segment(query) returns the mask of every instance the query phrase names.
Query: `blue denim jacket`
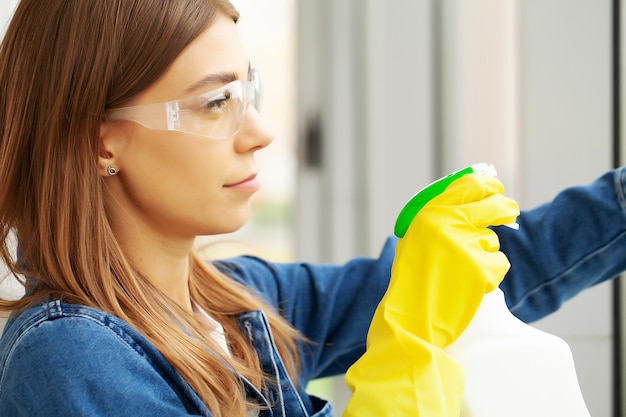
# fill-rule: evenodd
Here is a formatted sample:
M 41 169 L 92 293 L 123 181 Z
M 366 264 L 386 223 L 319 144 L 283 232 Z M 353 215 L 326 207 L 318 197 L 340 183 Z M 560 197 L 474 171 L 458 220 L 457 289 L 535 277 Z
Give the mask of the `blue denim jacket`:
M 8 321 L 0 343 L 0 416 L 211 416 L 210 412 L 168 362 L 145 338 L 125 322 L 101 311 L 86 307 L 66 304 L 55 300 L 33 307 Z M 373 313 L 387 286 L 395 248 L 395 238 L 389 238 L 378 259 L 355 259 L 341 266 L 300 263 L 286 264 L 270 263 L 254 257 L 241 257 L 217 263 L 220 269 L 256 291 L 272 305 L 280 309 L 284 316 L 313 342 L 301 347 L 302 373 L 299 381 L 290 381 L 274 345 L 264 314 L 258 310 L 238 316 L 241 331 L 252 339 L 264 370 L 273 375 L 276 383 L 261 392 L 243 380 L 249 397 L 268 407 L 259 416 L 332 416 L 328 402 L 308 395 L 303 389 L 311 379 L 343 373 L 364 352 L 367 330 Z M 561 193 L 553 202 L 522 213 L 519 219 L 520 231 L 515 231 L 502 227 L 495 228 L 512 266 L 502 285 L 509 306 L 516 315 L 526 321 L 535 320 L 557 309 L 562 302 L 588 287 L 616 276 L 626 269 L 626 169 L 609 172 L 589 186 L 572 188 Z

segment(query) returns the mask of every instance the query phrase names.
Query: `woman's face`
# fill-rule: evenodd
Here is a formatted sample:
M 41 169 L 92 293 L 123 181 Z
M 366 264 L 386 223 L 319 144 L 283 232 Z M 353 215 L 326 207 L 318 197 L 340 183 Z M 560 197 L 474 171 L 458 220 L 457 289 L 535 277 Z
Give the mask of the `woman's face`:
M 150 130 L 135 122 L 125 121 L 114 121 L 103 141 L 118 174 L 107 179 L 110 193 L 113 218 L 127 217 L 135 224 L 139 224 L 164 237 L 193 237 L 200 235 L 227 233 L 240 228 L 249 217 L 249 199 L 260 186 L 256 177 L 258 170 L 254 153 L 272 142 L 272 136 L 265 129 L 255 109 L 250 105 L 243 117 L 242 128 L 233 136 L 226 139 L 215 139 L 174 131 Z M 236 24 L 228 17 L 220 17 L 211 26 L 183 51 L 159 80 L 132 100 L 131 106 L 183 99 L 222 87 L 230 81 L 214 75 L 233 74 L 240 80 L 248 80 L 249 62 L 238 35 Z

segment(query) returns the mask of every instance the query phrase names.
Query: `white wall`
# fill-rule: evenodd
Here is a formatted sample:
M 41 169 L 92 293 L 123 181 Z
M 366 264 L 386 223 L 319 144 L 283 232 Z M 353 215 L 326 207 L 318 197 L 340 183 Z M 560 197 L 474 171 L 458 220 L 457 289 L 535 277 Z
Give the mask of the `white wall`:
M 0 34 L 4 33 L 7 24 L 13 12 L 19 1 L 20 0 L 3 0 L 0 6 Z
M 392 229 L 396 214 L 415 191 L 436 177 L 434 132 L 435 120 L 432 99 L 434 86 L 432 82 L 432 7 L 429 1 L 397 1 L 361 0 L 343 1 L 321 0 L 316 2 L 299 1 L 299 80 L 300 156 L 298 202 L 299 256 L 313 260 L 340 262 L 358 254 L 377 255 L 384 239 Z M 323 126 L 320 167 L 309 163 L 307 129 L 317 117 Z

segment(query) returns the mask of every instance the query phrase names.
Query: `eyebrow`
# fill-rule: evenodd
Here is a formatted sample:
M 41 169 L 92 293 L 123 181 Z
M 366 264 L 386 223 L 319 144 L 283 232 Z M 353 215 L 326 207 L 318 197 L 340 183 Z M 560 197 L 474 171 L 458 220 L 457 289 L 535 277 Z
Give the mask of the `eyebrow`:
M 217 84 L 225 84 L 229 83 L 238 79 L 237 75 L 233 72 L 226 72 L 224 73 L 220 73 L 210 74 L 204 77 L 190 86 L 185 90 L 185 93 L 191 93 L 209 86 Z
M 204 77 L 200 80 L 188 87 L 184 92 L 188 94 L 215 84 L 227 84 L 234 81 L 238 79 L 237 74 L 233 72 L 222 72 L 220 73 L 210 74 Z M 251 65 L 249 62 L 248 69 L 248 75 L 251 69 Z

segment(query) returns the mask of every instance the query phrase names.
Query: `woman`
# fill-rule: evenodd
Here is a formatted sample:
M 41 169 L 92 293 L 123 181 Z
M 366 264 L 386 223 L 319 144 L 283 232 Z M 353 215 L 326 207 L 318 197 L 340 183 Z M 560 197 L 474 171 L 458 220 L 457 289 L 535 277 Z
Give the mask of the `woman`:
M 0 300 L 0 310 L 13 311 L 0 342 L 0 416 L 94 415 L 241 416 L 247 415 L 330 416 L 330 405 L 304 392 L 309 379 L 343 373 L 363 353 L 368 325 L 388 283 L 396 240 L 387 241 L 379 259 L 356 259 L 343 266 L 270 263 L 250 256 L 208 264 L 191 252 L 196 235 L 228 233 L 242 226 L 248 218 L 248 199 L 258 188 L 255 153 L 270 144 L 272 138 L 259 119 L 259 74 L 250 64 L 236 33 L 237 13 L 226 0 L 22 0 L 5 35 L 0 53 L 0 234 L 2 258 L 16 275 L 25 276 L 26 296 L 19 301 Z M 531 282 L 511 277 L 511 300 L 521 314 L 534 309 L 525 307 L 526 295 L 551 276 L 552 270 L 541 270 L 523 255 L 532 245 L 529 232 L 557 204 L 520 218 L 522 233 L 501 235 L 511 262 L 538 272 Z M 601 220 L 620 212 L 619 203 L 607 184 L 620 173 L 610 173 L 586 193 L 604 190 Z M 612 270 L 594 271 L 595 282 L 610 278 L 615 270 L 626 270 L 625 262 L 617 253 L 625 244 L 610 251 Z M 18 237 L 20 256 L 15 263 L 6 238 L 11 230 Z M 572 260 L 581 258 L 580 251 L 570 251 Z

